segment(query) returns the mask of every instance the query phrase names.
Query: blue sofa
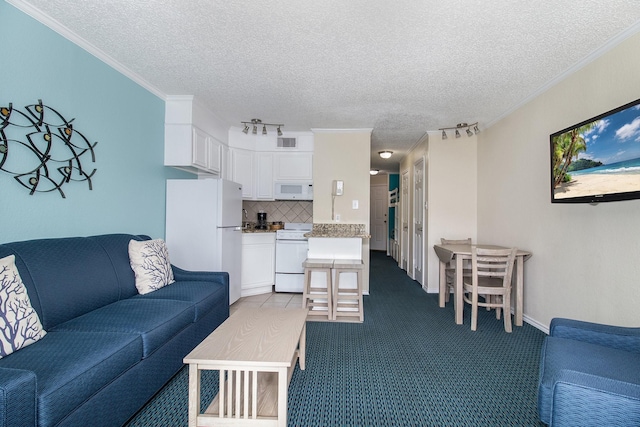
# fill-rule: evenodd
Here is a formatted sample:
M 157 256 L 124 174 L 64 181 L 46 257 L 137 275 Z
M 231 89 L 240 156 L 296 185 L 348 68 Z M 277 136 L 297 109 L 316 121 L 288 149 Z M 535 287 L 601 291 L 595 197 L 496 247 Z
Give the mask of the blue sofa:
M 189 272 L 173 267 L 175 283 L 145 295 L 138 295 L 133 272 L 129 264 L 128 245 L 130 240 L 149 240 L 147 236 L 110 234 L 101 236 L 46 239 L 0 244 L 0 258 L 13 254 L 30 299 L 47 333 L 41 340 L 0 359 L 0 426 L 118 426 L 123 424 L 141 408 L 183 365 L 183 357 L 229 316 L 229 273 Z
M 541 421 L 551 426 L 640 426 L 640 328 L 629 328 L 605 325 L 560 318 L 554 318 L 551 323 L 549 336 L 545 338 L 541 353 L 538 399 L 538 410 Z

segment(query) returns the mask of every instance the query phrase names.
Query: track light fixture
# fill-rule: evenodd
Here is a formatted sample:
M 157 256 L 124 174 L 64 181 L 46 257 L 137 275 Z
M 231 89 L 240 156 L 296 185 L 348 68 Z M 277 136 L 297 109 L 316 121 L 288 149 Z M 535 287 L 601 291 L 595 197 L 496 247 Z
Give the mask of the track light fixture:
M 277 135 L 282 136 L 281 128 L 285 124 L 278 124 L 264 123 L 259 119 L 252 119 L 249 122 L 245 121 L 240 122 L 244 125 L 242 132 L 248 134 L 251 124 L 252 126 L 252 134 L 257 136 L 258 130 L 258 126 L 261 125 L 263 126 L 262 131 L 262 135 L 267 135 L 267 126 L 272 126 L 277 127 Z
M 382 151 L 378 152 L 379 156 L 384 159 L 388 159 L 392 156 L 393 152 L 388 150 L 384 150 L 386 151 Z
M 461 136 L 460 130 L 466 129 L 466 133 L 469 138 L 475 134 L 481 133 L 480 132 L 477 122 L 472 124 L 462 123 L 458 123 L 455 127 L 451 127 L 439 128 L 442 132 L 442 140 L 448 139 L 447 130 L 455 130 L 454 134 L 455 138 L 460 138 Z

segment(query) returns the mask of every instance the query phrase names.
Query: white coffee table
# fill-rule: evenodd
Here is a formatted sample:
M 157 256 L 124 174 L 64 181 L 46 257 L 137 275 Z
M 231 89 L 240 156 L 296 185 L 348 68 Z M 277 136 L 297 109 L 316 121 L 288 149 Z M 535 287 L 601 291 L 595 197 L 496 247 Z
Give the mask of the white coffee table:
M 297 359 L 301 369 L 305 370 L 305 350 L 307 309 L 260 308 L 248 309 L 240 308 L 184 358 L 184 363 L 189 364 L 189 426 L 245 425 L 256 426 L 287 426 L 287 409 L 288 387 Z M 204 413 L 200 413 L 201 370 L 218 370 L 220 374 L 219 393 Z

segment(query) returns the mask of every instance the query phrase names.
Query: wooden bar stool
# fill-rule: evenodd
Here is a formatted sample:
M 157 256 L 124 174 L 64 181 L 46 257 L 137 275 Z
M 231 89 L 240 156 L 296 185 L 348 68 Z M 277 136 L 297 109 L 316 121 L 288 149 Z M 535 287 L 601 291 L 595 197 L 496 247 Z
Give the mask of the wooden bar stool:
M 326 316 L 327 320 L 332 320 L 332 296 L 331 292 L 332 286 L 332 275 L 331 270 L 333 263 L 333 259 L 307 259 L 303 262 L 304 272 L 304 282 L 302 308 L 309 308 L 308 318 Z M 312 280 L 313 273 L 325 273 L 326 277 L 326 281 L 324 285 L 318 284 Z
M 362 288 L 362 273 L 365 267 L 361 259 L 347 259 L 343 260 L 335 259 L 333 265 L 333 269 L 335 276 L 335 281 L 333 291 L 333 319 L 337 321 L 338 317 L 357 317 L 361 323 L 364 319 L 364 314 Z M 356 273 L 356 284 L 354 285 L 341 282 L 341 274 L 346 273 Z

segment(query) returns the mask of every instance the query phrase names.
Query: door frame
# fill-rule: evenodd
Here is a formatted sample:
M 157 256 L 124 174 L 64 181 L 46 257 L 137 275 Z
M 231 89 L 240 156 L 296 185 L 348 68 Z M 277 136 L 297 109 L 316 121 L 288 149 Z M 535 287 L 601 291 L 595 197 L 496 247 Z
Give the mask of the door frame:
M 426 261 L 425 252 L 426 246 L 425 242 L 426 238 L 426 217 L 425 213 L 426 199 L 426 160 L 424 156 L 420 156 L 413 164 L 413 176 L 414 176 L 412 188 L 413 190 L 412 195 L 416 193 L 417 180 L 415 178 L 417 170 L 417 166 L 421 164 L 422 175 L 421 180 L 422 185 L 420 206 L 417 206 L 418 201 L 415 195 L 412 199 L 411 220 L 411 232 L 413 245 L 412 258 L 414 261 L 411 270 L 411 277 L 423 286 L 425 281 L 425 271 Z M 420 222 L 422 226 L 421 234 L 420 261 L 421 268 L 420 277 L 416 277 L 416 266 L 418 257 L 415 249 L 416 245 L 416 241 L 415 237 L 417 229 L 416 224 L 416 211 L 421 215 Z
M 388 252 L 389 238 L 389 231 L 388 229 L 389 225 L 388 221 L 389 221 L 388 194 L 388 185 L 389 187 L 388 180 L 386 184 L 376 184 L 370 185 L 370 214 L 369 223 L 370 233 L 373 232 L 372 221 L 373 216 L 371 214 L 372 210 L 375 209 L 373 201 L 371 197 L 374 188 L 380 187 L 384 190 L 383 193 L 385 194 L 384 203 L 384 214 L 385 218 L 384 225 L 384 249 L 371 249 L 371 242 L 373 239 L 373 234 L 370 243 L 370 250 L 383 250 Z
M 410 169 L 401 171 L 400 178 L 400 232 L 400 254 L 398 262 L 399 266 L 409 274 L 410 266 L 409 256 L 411 251 L 410 245 L 411 235 L 409 228 L 409 223 L 411 219 L 410 210 L 410 197 L 411 193 L 409 190 L 411 180 Z

